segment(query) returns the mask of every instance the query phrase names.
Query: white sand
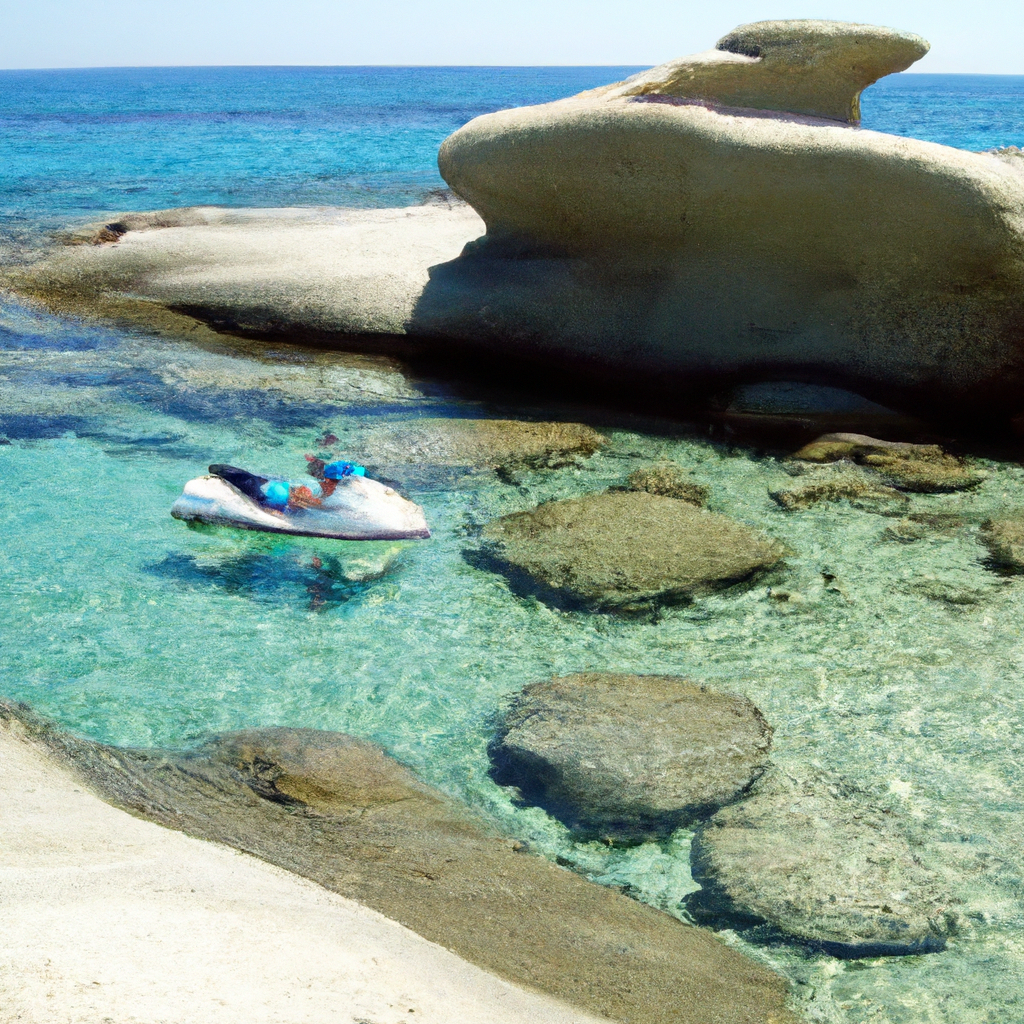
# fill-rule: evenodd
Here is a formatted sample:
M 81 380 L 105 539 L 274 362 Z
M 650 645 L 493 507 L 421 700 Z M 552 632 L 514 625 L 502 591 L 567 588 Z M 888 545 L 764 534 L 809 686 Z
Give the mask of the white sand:
M 18 732 L 0 725 L 0 1022 L 87 1024 L 230 1024 L 461 1024 L 596 1024 L 596 1019 L 552 999 L 512 986 L 373 911 L 254 858 L 137 819 L 106 804 L 80 786 Z

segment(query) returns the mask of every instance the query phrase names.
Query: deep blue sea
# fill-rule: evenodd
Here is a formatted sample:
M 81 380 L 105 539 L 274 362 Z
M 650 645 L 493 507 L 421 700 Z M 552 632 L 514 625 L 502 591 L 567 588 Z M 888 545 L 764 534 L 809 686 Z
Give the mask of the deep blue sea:
M 640 69 L 629 67 L 450 68 L 326 67 L 230 67 L 0 71 L 0 221 L 5 235 L 95 214 L 198 204 L 245 206 L 336 205 L 378 206 L 419 202 L 431 190 L 444 186 L 434 163 L 439 142 L 474 116 L 501 108 L 543 102 L 622 78 Z M 863 100 L 863 126 L 974 150 L 1024 144 L 1024 76 L 926 75 L 892 75 L 866 90 Z
M 908 543 L 887 517 L 843 503 L 785 514 L 768 495 L 793 483 L 784 463 L 671 432 L 646 431 L 593 414 L 609 445 L 577 467 L 524 472 L 512 483 L 486 471 L 460 475 L 412 468 L 401 484 L 429 517 L 433 539 L 394 545 L 317 542 L 222 530 L 189 530 L 167 514 L 182 485 L 213 460 L 294 476 L 319 435 L 332 431 L 345 454 L 374 456 L 367 439 L 389 431 L 397 447 L 420 417 L 553 415 L 538 408 L 498 407 L 389 359 L 234 339 L 192 344 L 64 318 L 0 293 L 0 695 L 25 700 L 64 725 L 101 740 L 132 745 L 189 745 L 213 731 L 271 724 L 337 729 L 379 742 L 431 783 L 457 795 L 548 855 L 679 916 L 694 885 L 689 872 L 689 831 L 626 850 L 576 842 L 540 809 L 519 807 L 486 773 L 495 708 L 528 682 L 560 673 L 595 670 L 680 674 L 750 696 L 775 726 L 774 760 L 786 771 L 834 770 L 919 831 L 921 859 L 949 878 L 967 924 L 944 954 L 849 962 L 728 930 L 721 937 L 788 975 L 800 1013 L 820 1024 L 1010 1024 L 1024 1019 L 1024 701 L 1024 581 L 995 575 L 985 563 L 977 527 L 985 517 L 1024 506 L 1024 468 L 982 459 L 989 479 L 969 495 L 911 495 L 905 514 L 964 525 Z M 434 158 L 444 136 L 485 111 L 548 100 L 623 78 L 635 68 L 186 68 L 0 72 L 0 261 L 30 257 L 58 227 L 127 212 L 197 204 L 257 206 L 414 204 L 443 186 Z M 467 537 L 493 517 L 621 483 L 631 470 L 668 457 L 711 488 L 710 506 L 776 536 L 787 548 L 784 586 L 801 600 L 775 601 L 766 587 L 716 594 L 648 621 L 559 611 L 512 594 L 505 581 L 464 558 Z M 1024 77 L 899 75 L 871 87 L 863 99 L 864 126 L 973 150 L 1024 144 Z

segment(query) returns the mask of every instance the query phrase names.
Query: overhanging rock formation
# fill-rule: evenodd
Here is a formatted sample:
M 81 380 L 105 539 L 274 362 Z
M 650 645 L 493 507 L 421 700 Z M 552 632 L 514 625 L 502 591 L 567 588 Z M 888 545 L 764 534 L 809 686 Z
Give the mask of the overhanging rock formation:
M 919 37 L 869 26 L 794 20 L 743 26 L 721 40 L 717 50 L 666 64 L 628 80 L 557 102 L 483 115 L 447 138 L 438 156 L 442 176 L 483 216 L 488 232 L 454 261 L 434 268 L 409 329 L 676 390 L 682 404 L 727 382 L 785 379 L 852 388 L 869 398 L 927 414 L 967 420 L 1006 418 L 1024 409 L 1024 174 L 1007 159 L 858 129 L 860 90 L 879 77 L 908 66 L 928 49 Z

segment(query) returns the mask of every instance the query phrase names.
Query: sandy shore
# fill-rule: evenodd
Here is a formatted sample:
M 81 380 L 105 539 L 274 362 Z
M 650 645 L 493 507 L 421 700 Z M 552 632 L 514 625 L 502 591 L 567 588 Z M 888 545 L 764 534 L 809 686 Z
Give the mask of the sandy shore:
M 416 1022 L 483 1024 L 581 1024 L 598 1020 L 557 1001 L 510 985 L 373 911 L 257 859 L 132 817 L 87 792 L 14 727 L 0 727 L 0 1021 L 39 1024 L 165 1022 L 176 1024 L 301 1024 L 412 1024 Z

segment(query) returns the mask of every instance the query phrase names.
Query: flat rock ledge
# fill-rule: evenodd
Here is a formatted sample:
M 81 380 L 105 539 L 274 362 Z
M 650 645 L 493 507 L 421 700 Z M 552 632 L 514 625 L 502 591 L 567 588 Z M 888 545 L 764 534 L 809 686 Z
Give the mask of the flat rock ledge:
M 57 731 L 22 706 L 0 701 L 0 723 L 15 721 L 54 758 L 110 803 L 189 835 L 226 844 L 302 876 L 373 909 L 502 978 L 558 998 L 600 1018 L 642 1024 L 796 1024 L 785 1004 L 786 986 L 782 979 L 719 942 L 711 932 L 685 924 L 529 853 L 523 844 L 497 834 L 466 808 L 428 786 L 374 745 L 341 734 L 299 729 L 265 729 L 225 734 L 190 752 L 124 749 L 102 745 Z
M 504 573 L 516 589 L 533 593 L 555 606 L 607 610 L 621 610 L 680 600 L 746 580 L 782 559 L 782 546 L 761 533 L 721 515 L 702 510 L 689 502 L 640 491 L 599 493 L 546 504 L 496 520 L 485 527 L 479 561 Z
M 746 800 L 723 809 L 698 829 L 692 848 L 692 876 L 704 887 L 690 899 L 690 910 L 699 921 L 725 921 L 740 927 L 766 923 L 833 956 L 847 959 L 928 953 L 942 950 L 959 923 L 954 903 L 938 874 L 924 866 L 909 841 L 888 815 L 832 779 L 793 780 L 776 770 L 766 774 Z
M 773 731 L 757 708 L 743 696 L 717 692 L 679 677 L 592 673 L 561 677 L 529 685 L 514 698 L 491 749 L 496 782 L 517 786 L 526 801 L 540 805 L 578 833 L 629 843 L 664 837 L 679 827 L 741 797 L 766 769 Z

